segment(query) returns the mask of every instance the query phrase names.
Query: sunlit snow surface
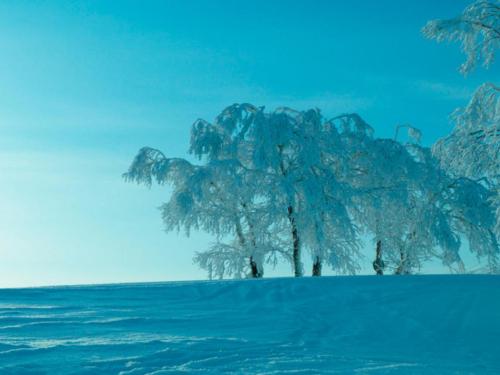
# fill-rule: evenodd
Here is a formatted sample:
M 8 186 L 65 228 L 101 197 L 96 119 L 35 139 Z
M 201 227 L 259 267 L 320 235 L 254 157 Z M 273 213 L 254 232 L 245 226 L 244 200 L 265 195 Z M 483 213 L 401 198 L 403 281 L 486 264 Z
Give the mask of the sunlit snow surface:
M 227 281 L 42 288 L 0 290 L 0 374 L 7 374 L 233 374 L 312 374 L 316 373 L 409 374 L 500 374 L 500 276 L 453 276 L 375 277 L 337 277 Z

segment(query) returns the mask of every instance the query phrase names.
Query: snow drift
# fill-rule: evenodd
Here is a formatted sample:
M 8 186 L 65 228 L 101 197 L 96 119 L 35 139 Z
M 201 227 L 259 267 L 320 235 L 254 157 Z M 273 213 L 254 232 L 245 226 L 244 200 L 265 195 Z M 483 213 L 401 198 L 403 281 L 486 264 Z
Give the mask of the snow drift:
M 111 285 L 0 290 L 0 374 L 97 374 L 169 374 L 180 373 L 218 374 L 222 373 L 261 374 L 359 373 L 388 374 L 500 374 L 500 276 L 432 276 L 380 277 L 354 277 L 290 278 L 254 280 Z

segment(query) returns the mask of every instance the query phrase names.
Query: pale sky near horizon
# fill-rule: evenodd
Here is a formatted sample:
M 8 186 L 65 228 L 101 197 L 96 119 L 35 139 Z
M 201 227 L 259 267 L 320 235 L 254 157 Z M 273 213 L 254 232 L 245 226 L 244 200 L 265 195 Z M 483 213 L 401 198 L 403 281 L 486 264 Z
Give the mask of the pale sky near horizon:
M 145 145 L 161 149 L 169 156 L 187 157 L 190 125 L 199 117 L 212 120 L 224 107 L 236 102 L 250 102 L 271 109 L 283 105 L 299 109 L 319 107 L 327 117 L 346 112 L 357 112 L 374 127 L 379 137 L 391 137 L 397 123 L 410 123 L 422 130 L 424 144 L 429 145 L 452 129 L 447 116 L 458 106 L 464 105 L 472 92 L 484 79 L 499 74 L 498 64 L 488 70 L 478 69 L 465 79 L 457 70 L 464 57 L 456 44 L 440 44 L 424 39 L 419 31 L 428 19 L 454 17 L 470 2 L 461 0 L 381 1 L 274 1 L 33 1 L 7 0 L 0 3 L 0 287 L 92 283 L 204 279 L 207 275 L 191 262 L 194 251 L 204 249 L 211 238 L 201 233 L 188 238 L 181 233 L 164 233 L 158 208 L 169 197 L 166 188 L 148 188 L 126 183 L 121 178 L 138 149 Z M 266 274 L 291 275 L 288 265 Z M 439 266 L 426 271 L 439 272 Z

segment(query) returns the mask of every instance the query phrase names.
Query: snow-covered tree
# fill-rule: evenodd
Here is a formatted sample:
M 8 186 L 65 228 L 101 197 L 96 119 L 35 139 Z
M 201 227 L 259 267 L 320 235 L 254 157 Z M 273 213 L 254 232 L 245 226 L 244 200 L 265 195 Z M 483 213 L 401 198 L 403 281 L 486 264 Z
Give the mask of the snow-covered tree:
M 170 201 L 162 206 L 163 218 L 167 230 L 184 229 L 188 234 L 191 229 L 203 230 L 214 235 L 218 239 L 209 250 L 197 254 L 195 260 L 213 276 L 240 275 L 248 268 L 255 277 L 262 276 L 264 263 L 276 264 L 279 258 L 291 260 L 294 276 L 302 276 L 302 251 L 307 249 L 314 262 L 313 273 L 320 276 L 323 262 L 342 273 L 354 273 L 358 268 L 359 246 L 355 228 L 348 210 L 352 192 L 346 182 L 341 182 L 338 167 L 347 154 L 340 139 L 338 128 L 325 121 L 318 110 L 296 111 L 284 107 L 267 113 L 263 107 L 256 107 L 249 104 L 236 104 L 226 108 L 212 123 L 202 120 L 196 121 L 192 129 L 190 152 L 201 161 L 201 165 L 194 165 L 185 160 L 167 158 L 157 150 L 146 148 L 140 150 L 125 178 L 150 185 L 153 180 L 161 184 L 170 183 L 173 189 Z
M 446 41 L 456 41 L 461 43 L 461 48 L 467 57 L 465 62 L 461 65 L 460 70 L 463 74 L 467 74 L 480 62 L 487 67 L 493 62 L 496 49 L 500 46 L 500 1 L 496 0 L 479 0 L 466 7 L 462 14 L 454 18 L 445 20 L 433 20 L 428 22 L 423 29 L 424 35 L 429 38 L 435 39 L 439 42 Z
M 479 87 L 466 107 L 457 109 L 452 115 L 455 125 L 452 133 L 437 142 L 433 148 L 434 153 L 440 158 L 443 164 L 449 166 L 453 172 L 478 179 L 484 177 L 497 180 L 500 176 L 500 88 L 490 83 L 486 83 Z
M 264 256 L 275 256 L 276 248 L 268 244 L 269 238 L 266 223 L 266 216 L 254 202 L 257 181 L 234 160 L 215 160 L 203 165 L 194 165 L 183 159 L 165 157 L 160 151 L 149 148 L 142 148 L 125 175 L 126 179 L 149 185 L 155 180 L 158 184 L 172 184 L 172 193 L 169 201 L 160 207 L 166 231 L 183 229 L 188 236 L 192 230 L 202 230 L 214 235 L 218 241 L 208 250 L 210 261 L 202 252 L 194 259 L 209 271 L 211 277 L 235 276 L 240 277 L 249 272 L 254 277 L 260 277 L 263 273 Z M 221 241 L 227 240 L 228 235 L 235 238 L 230 244 L 224 245 Z M 256 266 L 252 270 L 252 261 Z
M 433 147 L 434 154 L 440 159 L 443 166 L 456 176 L 464 176 L 479 181 L 493 192 L 490 200 L 497 208 L 497 222 L 495 230 L 498 240 L 500 237 L 500 88 L 491 81 L 480 86 L 476 91 L 466 107 L 457 109 L 452 116 L 455 126 L 451 134 L 437 142 Z M 442 20 L 430 21 L 423 29 L 424 35 L 439 41 L 447 40 L 460 42 L 467 59 L 461 67 L 461 72 L 467 75 L 480 61 L 487 68 L 493 63 L 496 50 L 500 45 L 500 2 L 496 0 L 490 1 L 481 0 L 475 2 L 466 8 L 460 16 L 450 20 Z
M 203 230 L 215 236 L 216 240 L 208 249 L 197 253 L 195 261 L 213 277 L 242 277 L 246 274 L 256 277 L 262 277 L 264 264 L 276 265 L 280 258 L 290 262 L 295 276 L 302 276 L 302 251 L 307 250 L 313 261 L 313 275 L 319 276 L 324 263 L 341 273 L 355 273 L 359 266 L 359 230 L 373 233 L 380 257 L 383 251 L 389 263 L 399 274 L 410 273 L 419 268 L 425 260 L 436 256 L 449 266 L 460 263 L 459 249 L 462 237 L 467 239 L 479 257 L 488 257 L 494 264 L 498 246 L 489 232 L 492 227 L 491 209 L 486 200 L 492 198 L 488 190 L 472 180 L 452 178 L 445 173 L 428 149 L 413 143 L 402 144 L 396 140 L 373 138 L 373 129 L 357 114 L 345 114 L 326 121 L 317 110 L 298 112 L 284 107 L 271 112 L 248 104 L 236 104 L 226 108 L 212 124 L 200 119 L 193 124 L 190 150 L 200 161 L 199 166 L 179 158 L 168 158 L 157 149 L 141 148 L 125 177 L 130 180 L 149 185 L 154 182 L 172 185 L 171 199 L 161 207 L 166 230 Z M 411 140 L 419 140 L 419 131 L 405 124 Z
M 346 178 L 354 190 L 353 197 L 354 204 L 350 206 L 360 227 L 374 235 L 374 241 L 377 245 L 377 259 L 381 259 L 382 251 L 389 267 L 393 267 L 396 274 L 408 274 L 420 269 L 425 261 L 435 258 L 441 259 L 446 266 L 461 269 L 460 251 L 462 240 L 466 238 L 472 251 L 482 258 L 488 259 L 489 264 L 495 264 L 499 246 L 491 235 L 494 217 L 489 200 L 492 194 L 477 182 L 464 178 L 458 179 L 448 174 L 440 165 L 429 149 L 415 143 L 419 138 L 419 132 L 406 124 L 411 142 L 403 144 L 394 140 L 373 138 L 368 135 L 354 137 L 345 133 L 348 138 L 352 154 L 358 156 L 345 160 Z
M 439 140 L 433 147 L 433 152 L 441 161 L 442 165 L 447 167 L 456 176 L 462 175 L 479 181 L 495 193 L 491 198 L 492 203 L 497 209 L 497 222 L 495 230 L 498 238 L 500 238 L 500 88 L 490 83 L 485 83 L 475 93 L 467 106 L 456 110 L 453 115 L 455 126 L 451 134 Z
M 203 121 L 200 130 L 210 142 L 200 137 L 192 149 L 196 151 L 198 156 L 211 160 L 225 155 L 236 159 L 248 170 L 260 175 L 262 186 L 260 198 L 272 220 L 274 227 L 282 239 L 289 238 L 294 276 L 301 276 L 303 272 L 301 259 L 303 247 L 309 251 L 315 262 L 315 273 L 318 274 L 323 260 L 341 272 L 355 272 L 357 264 L 354 260 L 357 255 L 357 241 L 354 227 L 346 210 L 347 190 L 335 179 L 335 172 L 327 162 L 335 154 L 342 154 L 339 142 L 335 143 L 337 133 L 327 125 L 318 110 L 312 110 L 301 112 L 285 108 L 280 108 L 272 112 L 247 104 L 236 104 L 227 108 L 218 116 L 213 125 Z

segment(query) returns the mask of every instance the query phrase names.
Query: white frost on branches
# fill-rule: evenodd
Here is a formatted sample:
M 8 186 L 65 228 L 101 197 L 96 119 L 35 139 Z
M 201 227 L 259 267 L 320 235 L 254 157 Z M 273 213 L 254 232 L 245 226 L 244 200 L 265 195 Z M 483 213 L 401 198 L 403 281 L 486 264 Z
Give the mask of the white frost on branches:
M 196 253 L 195 262 L 208 272 L 209 277 L 262 277 L 265 265 L 275 266 L 281 259 L 290 262 L 294 276 L 303 276 L 302 256 L 308 253 L 314 263 L 313 274 L 320 275 L 323 263 L 337 272 L 353 274 L 359 270 L 361 233 L 372 235 L 377 245 L 377 256 L 383 253 L 387 264 L 399 275 L 418 271 L 427 260 L 438 259 L 451 268 L 463 270 L 460 252 L 464 240 L 479 258 L 487 260 L 490 272 L 499 272 L 498 260 L 500 231 L 500 130 L 499 87 L 487 82 L 478 89 L 468 106 L 453 113 L 455 128 L 449 136 L 439 141 L 430 149 L 420 145 L 421 132 L 410 125 L 398 125 L 394 139 L 375 139 L 373 129 L 358 114 L 345 114 L 326 120 L 317 109 L 299 111 L 284 107 L 270 112 L 250 104 L 234 104 L 222 110 L 213 123 L 200 119 L 193 124 L 189 151 L 198 160 L 197 165 L 184 159 L 167 157 L 160 151 L 146 147 L 140 150 L 125 176 L 127 180 L 150 186 L 154 183 L 171 185 L 172 191 L 169 200 L 160 207 L 166 231 L 183 230 L 188 235 L 194 230 L 206 231 L 215 237 L 209 249 Z M 480 0 L 467 7 L 461 15 L 451 20 L 430 21 L 422 30 L 429 39 L 459 41 L 468 58 L 460 70 L 466 75 L 479 62 L 489 67 L 500 40 L 500 8 L 498 0 Z M 401 128 L 407 129 L 407 142 L 397 141 Z
M 249 104 L 235 104 L 223 110 L 213 123 L 197 120 L 192 128 L 190 152 L 201 161 L 199 166 L 179 158 L 168 158 L 156 149 L 142 148 L 124 177 L 149 186 L 154 182 L 172 185 L 170 200 L 161 207 L 166 230 L 183 230 L 189 235 L 191 230 L 203 230 L 215 236 L 216 241 L 207 250 L 196 253 L 195 261 L 213 277 L 261 277 L 265 263 L 275 266 L 280 259 L 290 262 L 295 276 L 303 275 L 302 256 L 307 251 L 314 262 L 314 275 L 320 275 L 322 263 L 328 265 L 336 272 L 354 274 L 359 268 L 359 244 L 361 232 L 371 233 L 376 241 L 381 241 L 387 260 L 399 274 L 411 273 L 419 269 L 424 261 L 437 257 L 450 267 L 461 264 L 459 252 L 462 238 L 467 239 L 473 252 L 496 263 L 498 245 L 491 235 L 494 219 L 488 200 L 492 198 L 489 190 L 474 181 L 448 175 L 428 149 L 412 142 L 403 144 L 393 140 L 373 138 L 373 129 L 357 114 L 345 114 L 326 120 L 317 109 L 303 111 L 281 108 L 271 112 Z M 406 125 L 414 142 L 418 141 L 419 131 Z
M 433 151 L 440 159 L 443 165 L 450 168 L 453 172 L 478 179 L 484 177 L 497 180 L 500 176 L 500 88 L 490 83 L 486 83 L 479 87 L 466 107 L 457 109 L 452 116 L 455 123 L 455 127 L 450 135 L 438 141 L 433 147 Z
M 458 16 L 452 19 L 444 20 L 433 20 L 428 22 L 423 29 L 424 35 L 429 38 L 435 39 L 439 42 L 446 41 L 455 41 L 460 42 L 462 51 L 466 54 L 466 61 L 461 65 L 460 70 L 464 75 L 473 70 L 477 63 L 482 61 L 483 66 L 487 67 L 493 62 L 496 48 L 500 46 L 500 1 L 496 0 L 479 0 L 470 5 Z
M 433 152 L 440 160 L 443 168 L 449 168 L 450 172 L 456 176 L 463 176 L 478 180 L 493 193 L 490 201 L 496 208 L 497 223 L 494 230 L 499 240 L 500 238 L 500 88 L 493 83 L 484 83 L 476 91 L 466 107 L 457 109 L 452 115 L 455 126 L 451 134 L 437 142 L 433 147 Z M 460 16 L 450 20 L 431 21 L 424 27 L 423 31 L 426 36 L 440 41 L 445 40 L 460 41 L 467 58 L 466 62 L 461 66 L 461 72 L 467 75 L 481 60 L 485 68 L 492 64 L 496 50 L 500 45 L 500 1 L 496 0 L 489 1 L 481 0 L 475 2 L 466 8 Z

